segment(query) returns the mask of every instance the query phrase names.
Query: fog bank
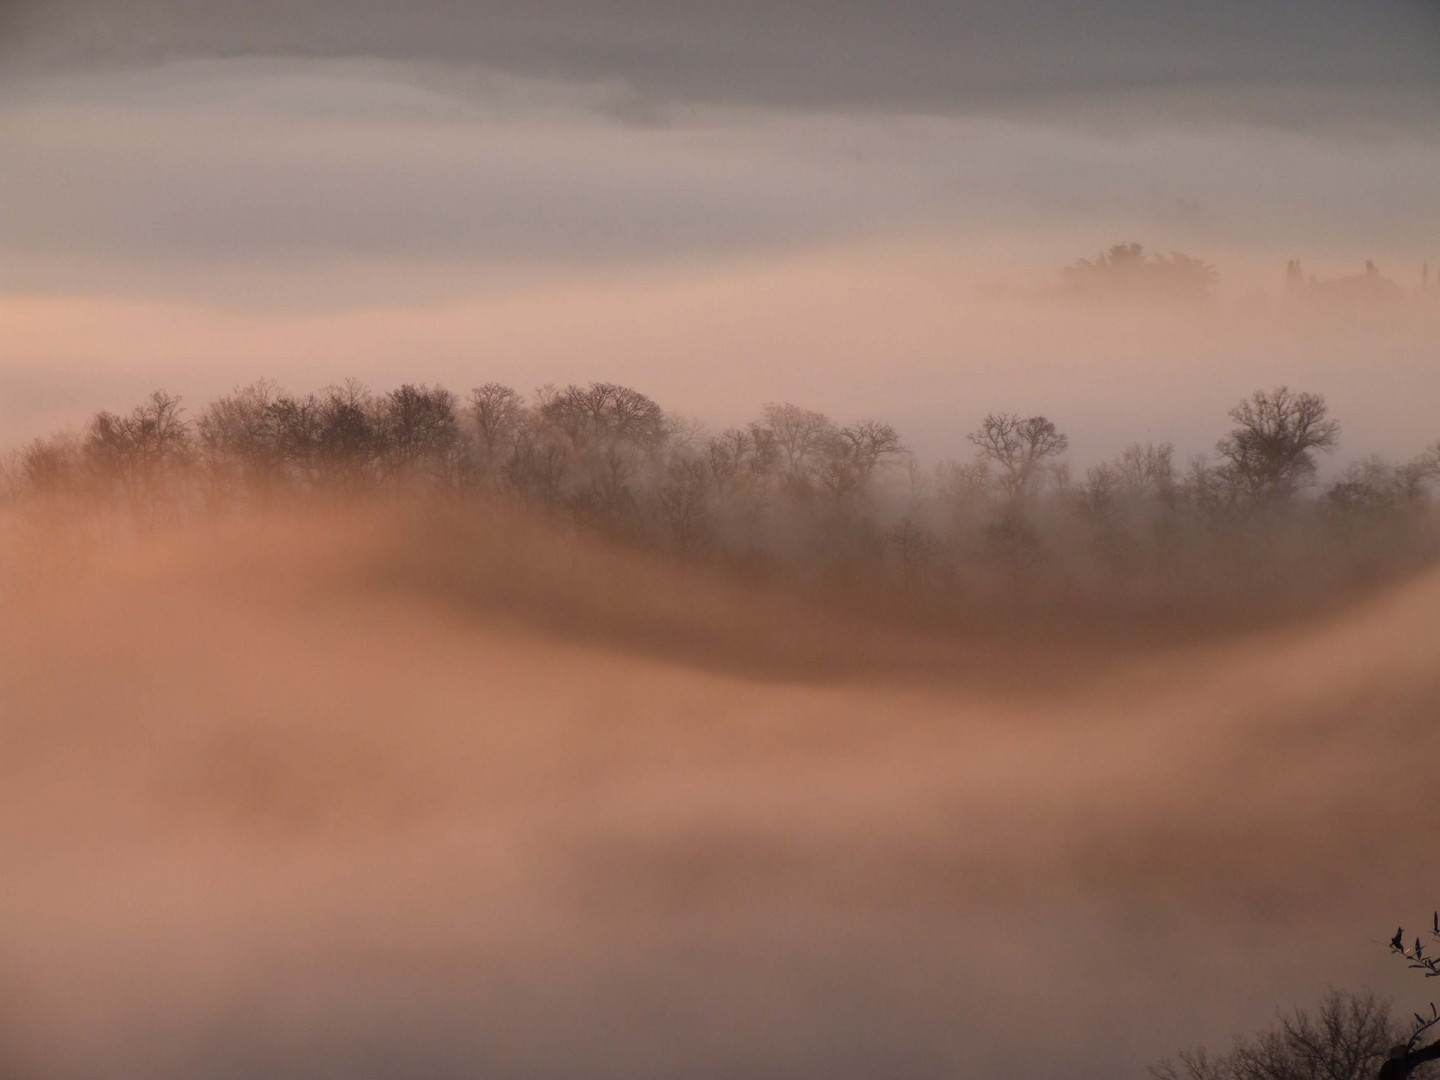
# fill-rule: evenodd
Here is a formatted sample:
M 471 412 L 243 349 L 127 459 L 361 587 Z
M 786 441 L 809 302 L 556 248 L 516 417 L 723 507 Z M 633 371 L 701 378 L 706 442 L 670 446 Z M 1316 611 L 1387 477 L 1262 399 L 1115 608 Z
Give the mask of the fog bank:
M 1440 874 L 1418 854 L 1412 830 L 1440 813 L 1440 797 L 1419 763 L 1435 753 L 1440 582 L 1432 575 L 1307 626 L 1167 651 L 1056 644 L 879 625 L 496 515 L 457 530 L 423 514 L 390 510 L 249 519 L 123 544 L 81 573 L 18 593 L 0 637 L 0 845 L 8 878 L 0 899 L 0 1048 L 14 1077 L 471 1076 L 1117 1076 L 1193 1040 L 1217 1043 L 1337 984 L 1407 989 L 1382 940 L 1440 891 Z

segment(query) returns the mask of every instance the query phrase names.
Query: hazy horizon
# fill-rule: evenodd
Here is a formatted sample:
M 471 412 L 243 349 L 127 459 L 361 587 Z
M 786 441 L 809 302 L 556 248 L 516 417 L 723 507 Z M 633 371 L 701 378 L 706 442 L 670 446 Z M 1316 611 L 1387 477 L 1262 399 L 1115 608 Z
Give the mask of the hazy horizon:
M 0 214 L 0 422 L 27 437 L 161 386 L 196 401 L 264 375 L 300 390 L 353 374 L 379 384 L 618 380 L 642 386 L 671 408 L 722 426 L 755 400 L 806 400 L 839 416 L 880 411 L 937 455 L 948 437 L 936 401 L 972 419 L 995 407 L 1057 415 L 1097 457 L 1142 434 L 1118 418 L 1137 401 L 1170 416 L 1213 387 L 1211 412 L 1258 387 L 1287 382 L 1328 394 L 1360 444 L 1390 454 L 1434 438 L 1420 416 L 1395 415 L 1372 399 L 1377 382 L 1414 397 L 1440 393 L 1440 315 L 1368 319 L 1277 332 L 1257 313 L 1280 308 L 1288 259 L 1324 279 L 1360 273 L 1367 259 L 1411 292 L 1426 261 L 1440 274 L 1440 125 L 1425 104 L 1439 94 L 1440 13 L 1424 3 L 1224 4 L 1100 4 L 1080 13 L 1058 3 L 893 6 L 884 19 L 862 4 L 790 1 L 749 10 L 623 0 L 597 6 L 421 3 L 399 20 L 382 4 L 318 4 L 246 15 L 235 4 L 56 0 L 10 5 L 0 29 L 0 129 L 7 143 Z M 1131 240 L 1215 264 L 1225 321 L 1152 318 L 1137 330 L 1028 303 L 1058 284 L 1062 266 Z M 1177 441 L 1203 448 L 1211 439 L 1170 422 Z

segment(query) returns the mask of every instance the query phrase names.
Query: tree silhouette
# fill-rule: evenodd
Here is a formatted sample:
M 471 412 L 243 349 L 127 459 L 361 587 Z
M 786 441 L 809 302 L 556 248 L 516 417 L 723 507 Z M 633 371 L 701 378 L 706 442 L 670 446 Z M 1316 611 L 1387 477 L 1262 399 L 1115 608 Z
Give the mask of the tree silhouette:
M 511 388 L 495 382 L 490 382 L 472 390 L 470 397 L 470 413 L 477 437 L 480 468 L 487 476 L 497 468 L 507 450 L 511 447 L 526 417 L 526 410 L 522 396 Z
M 1400 1029 L 1385 1003 L 1369 992 L 1334 991 L 1325 997 L 1313 1013 L 1301 1009 L 1281 1016 L 1276 1027 L 1249 1038 L 1238 1038 L 1229 1053 L 1210 1055 L 1202 1048 L 1185 1051 L 1146 1069 L 1154 1080 L 1370 1080 L 1387 1057 Z
M 1440 1026 L 1440 1014 L 1432 1001 L 1427 1016 L 1418 1012 L 1414 1013 L 1414 1025 L 1405 1041 L 1393 1047 L 1379 1073 L 1379 1080 L 1406 1080 L 1418 1068 L 1431 1061 L 1440 1060 L 1440 1040 L 1424 1047 L 1423 1040 Z M 1432 925 L 1429 935 L 1434 943 L 1428 955 L 1423 939 L 1417 935 L 1412 946 L 1406 947 L 1404 928 L 1399 928 L 1390 942 L 1391 951 L 1407 961 L 1410 968 L 1421 971 L 1426 978 L 1440 977 L 1440 962 L 1435 953 L 1440 947 L 1440 911 L 1432 915 Z
M 983 459 L 1000 467 L 999 482 L 1005 495 L 1012 500 L 1021 500 L 1033 494 L 1046 459 L 1063 454 L 1069 447 L 1068 437 L 1058 431 L 1054 423 L 1041 415 L 1024 419 L 1013 413 L 989 413 L 982 422 L 981 427 L 967 436 Z
M 782 482 L 791 494 L 802 495 L 812 490 L 816 472 L 826 449 L 836 437 L 835 424 L 823 413 L 805 409 L 790 403 L 769 403 L 762 407 L 762 425 L 752 426 L 752 438 L 758 446 L 772 447 L 777 456 Z
M 1225 475 L 1243 495 L 1256 502 L 1275 503 L 1286 501 L 1313 478 L 1316 468 L 1314 450 L 1328 451 L 1337 444 L 1341 425 L 1328 417 L 1328 409 L 1323 395 L 1293 392 L 1282 385 L 1270 392 L 1258 391 L 1228 412 L 1236 427 L 1216 445 L 1217 454 L 1223 459 Z
M 652 451 L 664 440 L 666 432 L 664 413 L 652 399 L 637 390 L 613 383 L 594 382 L 583 388 L 573 384 L 546 396 L 539 408 L 544 419 L 567 434 L 578 449 L 584 450 L 618 440 Z
M 1078 296 L 1099 299 L 1141 299 L 1192 302 L 1207 300 L 1213 296 L 1219 276 L 1215 268 L 1202 260 L 1176 252 L 1147 254 L 1140 243 L 1114 244 L 1094 260 L 1082 259 L 1064 269 L 1063 280 L 1068 290 Z
M 893 586 L 926 605 L 940 599 L 958 615 L 987 603 L 1018 617 L 1023 608 L 1062 600 L 1073 611 L 1157 612 L 1181 602 L 1200 612 L 1276 617 L 1353 587 L 1417 568 L 1440 553 L 1440 516 L 1430 493 L 1440 477 L 1440 444 L 1403 463 L 1368 458 L 1352 464 L 1318 496 L 1299 497 L 1339 433 L 1320 396 L 1279 389 L 1253 394 L 1230 412 L 1233 428 L 1219 443 L 1220 460 L 1177 470 L 1169 443 L 1135 443 L 1072 484 L 1061 460 L 1070 440 L 1045 416 L 993 411 L 967 437 L 973 456 L 922 470 L 911 458 L 903 481 L 892 467 L 910 454 L 894 426 L 874 418 L 843 424 L 793 403 L 765 404 L 757 418 L 713 435 L 667 414 L 643 392 L 612 383 L 540 388 L 530 399 L 499 383 L 483 383 L 469 394 L 463 411 L 448 389 L 409 384 L 377 397 L 356 381 L 296 397 L 263 380 L 220 396 L 188 423 L 177 398 L 157 393 L 128 413 L 99 412 L 79 435 L 35 440 L 2 459 L 0 490 L 7 514 L 23 528 L 78 523 L 90 502 L 106 507 L 107 536 L 122 536 L 127 512 L 139 524 L 266 503 L 279 491 L 289 500 L 419 488 L 458 499 L 504 498 L 647 548 L 805 580 Z
M 824 445 L 818 461 L 817 477 L 822 487 L 838 499 L 868 489 L 880 467 L 902 455 L 906 451 L 899 435 L 890 424 L 874 420 L 863 421 L 837 429 Z
M 92 420 L 84 442 L 85 456 L 102 481 L 116 484 L 138 509 L 153 511 L 159 491 L 171 466 L 184 463 L 190 456 L 190 432 L 185 422 L 180 398 L 157 390 L 143 403 L 123 417 L 107 411 L 99 412 Z
M 319 397 L 319 430 L 317 457 L 327 478 L 342 490 L 353 492 L 363 488 L 373 481 L 373 465 L 384 452 L 384 439 L 379 418 L 379 406 L 363 386 L 353 379 L 341 385 L 327 388 Z

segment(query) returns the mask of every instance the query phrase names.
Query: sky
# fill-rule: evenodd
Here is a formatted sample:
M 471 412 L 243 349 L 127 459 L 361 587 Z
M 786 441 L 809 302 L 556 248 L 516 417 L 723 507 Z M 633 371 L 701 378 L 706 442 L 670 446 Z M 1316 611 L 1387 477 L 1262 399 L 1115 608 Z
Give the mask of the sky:
M 1288 258 L 1323 278 L 1356 273 L 1368 258 L 1410 290 L 1425 259 L 1440 265 L 1440 64 L 1440 10 L 1428 3 L 1270 0 L 1192 4 L 1130 0 L 867 4 L 856 0 L 713 3 L 610 0 L 230 3 L 169 0 L 10 0 L 0 21 L 0 427 L 10 443 L 166 386 L 192 402 L 264 375 L 300 392 L 355 374 L 380 386 L 439 380 L 459 390 L 495 378 L 527 391 L 546 382 L 619 379 L 716 426 L 745 419 L 764 401 L 793 399 L 848 419 L 881 411 L 930 457 L 961 452 L 964 430 L 994 407 L 1055 416 L 1082 462 L 1157 434 L 1198 453 L 1223 431 L 1224 410 L 1255 387 L 1286 381 L 1326 393 L 1348 429 L 1347 450 L 1404 455 L 1437 435 L 1416 398 L 1440 390 L 1440 321 L 1415 314 L 1318 327 L 1273 319 Z M 1066 264 L 1124 240 L 1203 257 L 1220 269 L 1221 315 L 1061 311 L 1048 298 Z

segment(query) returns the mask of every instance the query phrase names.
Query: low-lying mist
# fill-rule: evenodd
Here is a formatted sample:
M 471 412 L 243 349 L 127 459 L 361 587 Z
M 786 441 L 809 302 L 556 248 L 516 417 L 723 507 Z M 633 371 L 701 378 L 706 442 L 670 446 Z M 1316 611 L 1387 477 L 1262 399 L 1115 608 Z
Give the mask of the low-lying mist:
M 1407 990 L 1383 949 L 1390 930 L 1440 894 L 1424 831 L 1440 810 L 1430 770 L 1440 743 L 1440 578 L 1430 571 L 1266 631 L 1232 629 L 1179 645 L 941 621 L 892 607 L 876 618 L 816 587 L 798 591 L 572 529 L 513 507 L 385 500 L 342 506 L 288 503 L 116 533 L 57 574 L 55 547 L 8 552 L 17 573 L 0 634 L 0 1071 L 17 1078 L 1123 1076 L 1188 1042 L 1220 1042 L 1338 984 Z

